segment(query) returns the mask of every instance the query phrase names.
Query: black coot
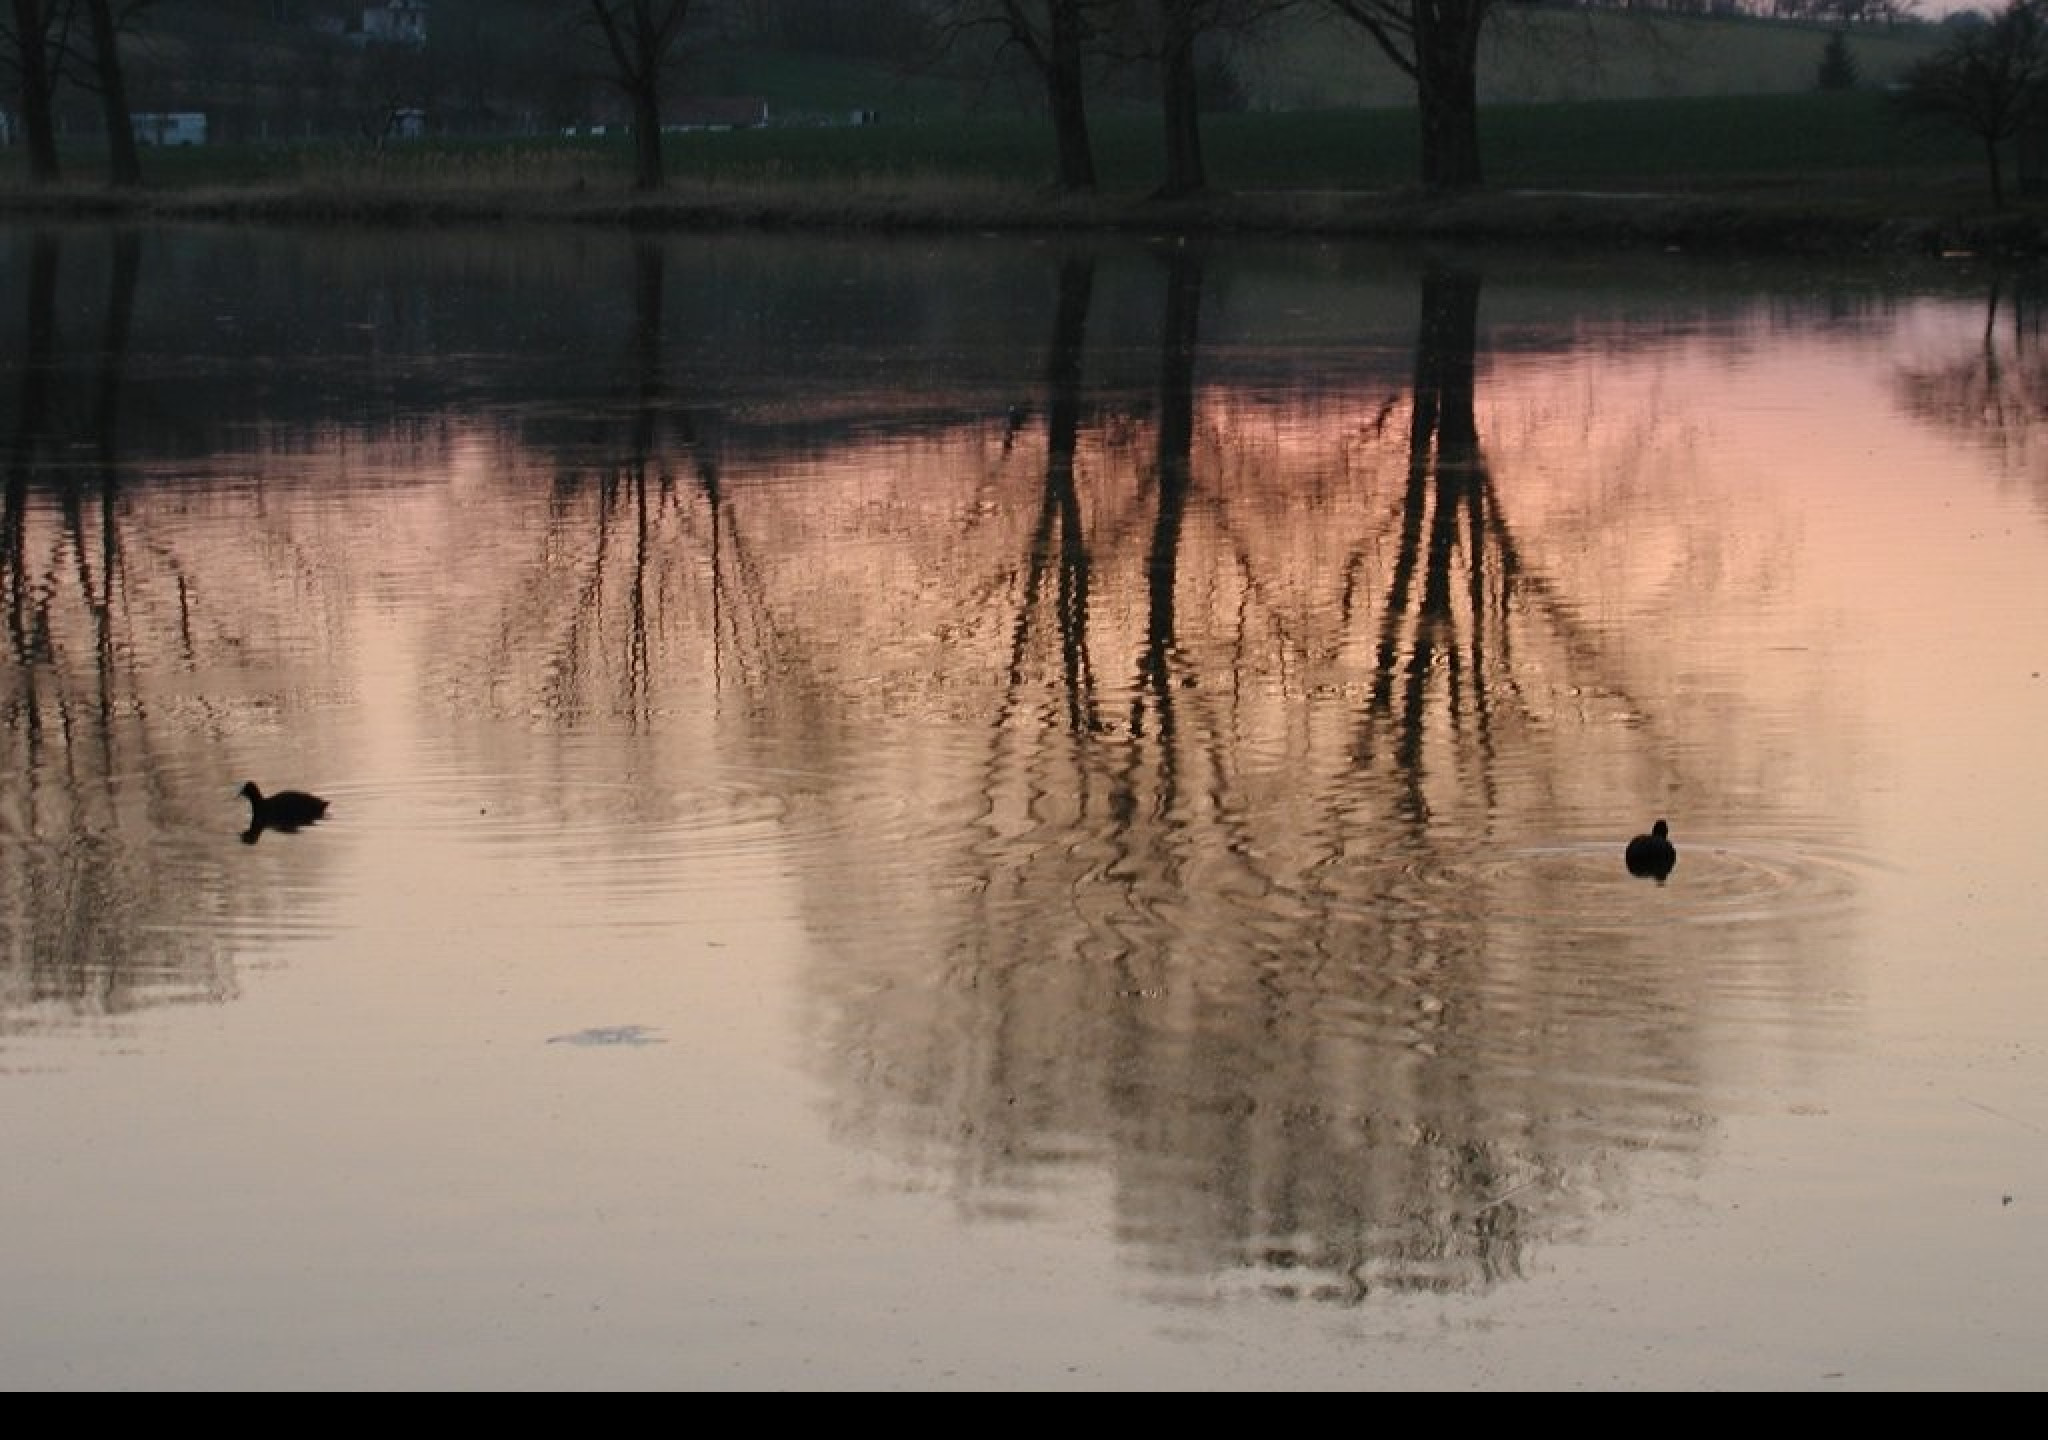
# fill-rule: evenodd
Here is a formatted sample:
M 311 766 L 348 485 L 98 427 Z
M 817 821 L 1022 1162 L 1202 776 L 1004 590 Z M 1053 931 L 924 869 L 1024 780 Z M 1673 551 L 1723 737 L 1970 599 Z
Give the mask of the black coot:
M 1625 851 L 1625 863 L 1629 872 L 1635 876 L 1662 880 L 1670 874 L 1676 863 L 1676 849 L 1668 837 L 1668 823 L 1659 818 L 1654 824 L 1650 833 L 1637 835 L 1629 841 Z
M 251 832 L 267 829 L 290 831 L 315 823 L 324 817 L 329 807 L 327 800 L 305 792 L 287 790 L 266 796 L 253 781 L 245 783 L 239 792 L 251 805 Z

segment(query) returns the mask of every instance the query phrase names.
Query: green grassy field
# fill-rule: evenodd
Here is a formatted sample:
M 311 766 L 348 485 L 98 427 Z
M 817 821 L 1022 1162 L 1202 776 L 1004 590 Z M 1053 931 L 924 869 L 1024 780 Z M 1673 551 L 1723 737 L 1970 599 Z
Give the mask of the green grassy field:
M 1899 185 L 1975 172 L 1981 161 L 1967 135 L 1906 125 L 1882 95 L 1855 92 L 1493 105 L 1483 111 L 1483 146 L 1490 186 L 1508 188 L 1687 188 L 1808 183 L 1823 175 Z M 672 135 L 665 150 L 673 186 L 688 187 L 916 184 L 1036 188 L 1051 175 L 1050 139 L 1042 121 L 1000 114 L 982 119 Z M 379 152 L 360 145 L 218 146 L 145 152 L 146 180 L 161 189 L 312 184 L 535 189 L 624 185 L 630 174 L 630 145 L 617 138 L 393 143 Z M 1218 114 L 1205 120 L 1204 145 L 1213 184 L 1233 191 L 1394 189 L 1411 184 L 1418 140 L 1412 111 L 1378 110 Z M 1158 125 L 1152 116 L 1119 112 L 1096 119 L 1095 141 L 1105 187 L 1141 191 L 1155 180 L 1159 166 Z M 104 166 L 96 147 L 78 145 L 64 155 L 68 177 L 93 184 Z M 19 151 L 0 152 L 0 183 L 20 180 Z

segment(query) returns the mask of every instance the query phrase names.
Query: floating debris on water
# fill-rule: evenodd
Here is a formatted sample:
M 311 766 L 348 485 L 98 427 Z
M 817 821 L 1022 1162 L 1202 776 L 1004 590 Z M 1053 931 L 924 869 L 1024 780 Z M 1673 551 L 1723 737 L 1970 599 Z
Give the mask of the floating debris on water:
M 550 1037 L 547 1044 L 563 1043 L 584 1046 L 635 1046 L 667 1043 L 651 1027 L 639 1025 L 597 1027 Z

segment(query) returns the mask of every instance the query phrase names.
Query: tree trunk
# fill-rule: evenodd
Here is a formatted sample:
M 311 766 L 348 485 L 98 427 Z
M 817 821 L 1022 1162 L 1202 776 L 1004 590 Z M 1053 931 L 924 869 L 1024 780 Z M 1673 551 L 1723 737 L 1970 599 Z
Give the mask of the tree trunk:
M 1987 135 L 1984 140 L 1993 210 L 2002 210 L 2004 205 L 2004 190 L 2002 172 L 2002 162 L 1997 138 Z
M 1420 184 L 1433 191 L 1476 187 L 1482 180 L 1478 127 L 1477 60 L 1480 37 L 1490 11 L 1500 0 L 1325 0 L 1330 7 L 1365 30 L 1382 52 L 1415 82 L 1420 133 Z
M 635 83 L 630 92 L 635 160 L 635 189 L 643 191 L 659 190 L 665 182 L 658 80 L 655 77 L 659 61 L 650 60 L 649 67 Z
M 1486 0 L 1449 0 L 1437 5 L 1421 0 L 1414 6 L 1417 92 L 1421 140 L 1421 183 L 1430 190 L 1454 190 L 1477 187 L 1482 180 L 1477 118 L 1477 44 Z
M 1047 48 L 1046 80 L 1056 139 L 1059 188 L 1068 191 L 1093 191 L 1097 182 L 1085 104 L 1084 25 L 1079 9 L 1080 0 L 1053 0 L 1049 7 L 1049 42 Z
M 631 114 L 635 156 L 634 189 L 647 192 L 661 188 L 665 180 L 662 147 L 660 92 L 663 68 L 690 9 L 691 0 L 650 0 L 590 0 L 592 10 L 613 59 L 614 77 L 626 95 Z
M 1195 56 L 1195 28 L 1191 11 L 1191 0 L 1165 0 L 1161 7 L 1164 31 L 1160 63 L 1165 146 L 1165 178 L 1157 194 L 1162 198 L 1176 198 L 1198 193 L 1206 187 L 1206 173 L 1202 155 Z
M 56 149 L 53 107 L 54 76 L 47 44 L 46 27 L 48 8 L 46 0 L 11 0 L 17 43 L 18 102 L 32 184 L 53 184 L 61 177 Z
M 87 6 L 92 36 L 95 66 L 107 134 L 110 184 L 119 187 L 137 187 L 141 182 L 140 162 L 118 54 L 118 40 L 109 0 L 88 0 Z

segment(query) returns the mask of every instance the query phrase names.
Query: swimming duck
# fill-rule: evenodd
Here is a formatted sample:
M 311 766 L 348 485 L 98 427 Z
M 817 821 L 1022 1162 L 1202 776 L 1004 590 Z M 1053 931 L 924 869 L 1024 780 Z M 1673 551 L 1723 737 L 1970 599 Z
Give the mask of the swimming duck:
M 1650 833 L 1637 835 L 1629 841 L 1625 851 L 1625 864 L 1631 874 L 1640 877 L 1653 877 L 1661 881 L 1675 868 L 1677 855 L 1674 846 L 1668 838 L 1668 823 L 1660 818 L 1654 824 Z
M 300 791 L 288 790 L 265 796 L 254 781 L 249 781 L 241 789 L 239 794 L 250 802 L 252 808 L 251 829 L 257 831 L 267 828 L 290 831 L 319 821 L 329 808 L 328 800 Z

